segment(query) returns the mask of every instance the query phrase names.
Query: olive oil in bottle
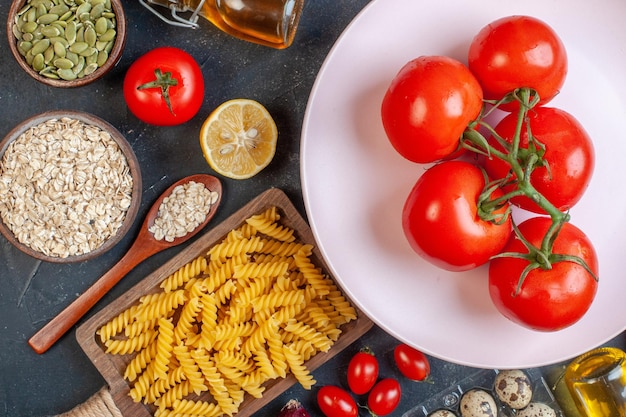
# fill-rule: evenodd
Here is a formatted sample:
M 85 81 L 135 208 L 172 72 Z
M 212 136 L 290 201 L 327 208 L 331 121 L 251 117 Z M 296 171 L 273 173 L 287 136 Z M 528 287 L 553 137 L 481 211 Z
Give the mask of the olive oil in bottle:
M 293 41 L 303 6 L 304 0 L 139 0 L 142 4 L 161 19 L 173 25 L 195 28 L 199 26 L 197 22 L 199 16 L 203 17 L 224 32 L 243 40 L 279 49 L 287 48 Z M 167 7 L 171 13 L 171 17 L 164 16 L 156 9 L 151 6 L 156 5 Z M 183 17 L 178 13 L 191 13 L 189 17 Z
M 619 349 L 610 347 L 603 347 L 588 352 L 578 357 L 567 366 L 564 378 L 573 399 L 581 415 L 585 417 L 626 417 L 626 354 Z

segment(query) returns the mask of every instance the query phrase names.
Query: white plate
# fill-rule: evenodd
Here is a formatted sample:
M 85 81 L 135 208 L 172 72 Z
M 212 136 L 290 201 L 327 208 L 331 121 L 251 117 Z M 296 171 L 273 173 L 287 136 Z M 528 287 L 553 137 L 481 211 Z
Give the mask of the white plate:
M 598 4 L 587 0 L 528 0 L 521 2 L 497 0 L 374 0 L 356 17 L 339 39 L 325 61 L 314 86 L 305 116 L 301 146 L 301 175 L 306 209 L 315 237 L 336 278 L 362 310 L 390 334 L 431 355 L 455 363 L 486 368 L 523 368 L 552 364 L 575 356 L 613 338 L 626 328 L 626 280 L 624 269 L 626 242 L 626 199 L 623 192 L 626 164 L 618 158 L 626 153 L 624 134 L 626 83 L 626 31 L 623 26 L 626 4 L 623 0 L 605 0 Z M 545 333 L 528 330 L 505 319 L 495 310 L 488 295 L 485 267 L 467 273 L 448 273 L 421 260 L 409 247 L 401 229 L 401 212 L 406 196 L 425 167 L 404 160 L 389 146 L 379 117 L 380 102 L 389 83 L 403 64 L 419 55 L 449 55 L 465 62 L 470 40 L 485 25 L 499 17 L 516 14 L 533 15 L 549 23 L 561 37 L 569 53 L 569 73 L 561 94 L 551 103 L 574 114 L 593 137 L 597 156 L 596 170 L 587 193 L 572 212 L 572 222 L 585 231 L 597 249 L 600 262 L 600 286 L 591 310 L 575 325 L 558 332 Z

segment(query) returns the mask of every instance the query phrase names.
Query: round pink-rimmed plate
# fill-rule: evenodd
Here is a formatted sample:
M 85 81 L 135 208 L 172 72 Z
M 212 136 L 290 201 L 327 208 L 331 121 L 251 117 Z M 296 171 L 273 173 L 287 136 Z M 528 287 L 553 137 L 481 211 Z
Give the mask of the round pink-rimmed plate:
M 316 240 L 338 282 L 363 311 L 390 334 L 431 355 L 454 363 L 485 368 L 528 368 L 564 361 L 611 339 L 626 329 L 626 284 L 624 263 L 626 246 L 626 198 L 621 181 L 626 175 L 626 164 L 619 158 L 626 153 L 626 141 L 622 140 L 623 121 L 626 116 L 626 77 L 622 76 L 626 63 L 626 32 L 623 28 L 626 5 L 622 0 L 605 0 L 601 7 L 585 0 L 529 0 L 522 2 L 495 0 L 468 2 L 461 0 L 374 0 L 353 20 L 334 46 L 323 65 L 311 93 L 304 122 L 301 146 L 301 175 L 306 210 Z M 473 36 L 486 24 L 500 17 L 518 14 L 532 15 L 546 21 L 558 32 L 568 51 L 569 73 L 561 94 L 550 104 L 567 110 L 580 120 L 594 140 L 597 161 L 593 179 L 584 197 L 572 211 L 572 222 L 585 231 L 594 243 L 600 259 L 600 283 L 597 297 L 584 319 L 562 331 L 545 333 L 528 330 L 505 319 L 493 307 L 487 291 L 486 266 L 463 274 L 443 271 L 422 260 L 409 247 L 401 229 L 401 210 L 410 189 L 426 167 L 403 160 L 389 145 L 380 122 L 380 102 L 389 83 L 403 64 L 419 55 L 449 55 L 465 62 L 467 49 Z

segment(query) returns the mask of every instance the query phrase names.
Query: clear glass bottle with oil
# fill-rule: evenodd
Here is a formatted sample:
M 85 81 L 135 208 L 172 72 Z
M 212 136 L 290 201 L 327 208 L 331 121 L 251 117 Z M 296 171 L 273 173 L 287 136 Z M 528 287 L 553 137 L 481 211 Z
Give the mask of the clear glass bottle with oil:
M 564 378 L 573 400 L 582 416 L 587 417 L 626 417 L 626 355 L 622 350 L 611 347 L 602 347 L 586 353 L 573 360 L 566 368 Z
M 138 1 L 161 19 L 173 25 L 194 28 L 199 26 L 197 22 L 199 17 L 205 18 L 221 30 L 240 39 L 279 49 L 287 48 L 293 41 L 302 11 L 304 0 L 140 0 Z M 166 16 L 152 5 L 164 6 L 170 10 L 171 16 Z M 184 17 L 180 14 L 185 13 L 189 15 Z

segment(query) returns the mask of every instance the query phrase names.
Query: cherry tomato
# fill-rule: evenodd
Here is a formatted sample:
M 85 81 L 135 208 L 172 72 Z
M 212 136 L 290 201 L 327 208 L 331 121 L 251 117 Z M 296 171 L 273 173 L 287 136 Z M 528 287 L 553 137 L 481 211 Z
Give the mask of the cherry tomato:
M 369 410 L 377 416 L 384 416 L 389 414 L 395 410 L 399 403 L 401 398 L 401 387 L 398 381 L 392 378 L 386 378 L 381 380 L 373 387 L 368 396 L 367 403 Z
M 318 405 L 323 414 L 327 417 L 356 417 L 358 414 L 358 409 L 356 403 L 349 393 L 341 388 L 336 386 L 328 385 L 330 386 L 324 386 L 318 391 L 317 398 Z
M 129 68 L 125 76 L 123 88 L 124 96 L 127 106 L 136 117 L 145 122 L 153 125 L 166 126 L 177 125 L 186 122 L 196 115 L 202 105 L 204 97 L 204 80 L 200 67 L 191 55 L 184 51 L 174 47 L 158 47 L 148 52 L 136 60 Z
M 354 394 L 361 395 L 367 393 L 374 385 L 378 379 L 379 367 L 378 361 L 374 354 L 368 351 L 360 351 L 353 356 L 349 363 L 347 373 L 347 379 L 349 388 Z
M 424 381 L 430 376 L 430 364 L 425 354 L 418 350 L 406 344 L 402 343 L 397 346 L 394 350 L 394 358 L 396 365 L 403 376 L 414 381 Z
M 532 135 L 536 140 L 545 146 L 544 160 L 549 165 L 536 168 L 531 175 L 531 185 L 561 211 L 567 211 L 578 202 L 586 190 L 591 179 L 595 163 L 594 149 L 592 141 L 583 127 L 571 114 L 559 109 L 547 107 L 537 107 L 528 112 L 528 120 Z M 497 134 L 511 143 L 516 130 L 517 114 L 511 113 L 501 120 L 495 129 Z M 497 158 L 492 158 L 485 161 L 485 169 L 491 178 L 504 178 L 511 168 L 507 163 Z M 545 213 L 536 203 L 526 196 L 514 197 L 511 201 L 522 208 L 537 213 Z M 520 149 L 528 149 L 528 130 L 523 128 L 520 141 Z M 492 136 L 489 141 L 497 149 L 503 149 Z
M 485 185 L 485 176 L 479 167 L 464 161 L 446 161 L 433 166 L 423 173 L 412 189 L 404 205 L 402 216 L 402 226 L 407 239 L 412 248 L 422 257 L 440 268 L 452 271 L 465 271 L 484 264 L 494 255 L 500 252 L 508 240 L 512 229 L 509 217 L 500 224 L 481 219 L 478 214 L 477 200 Z M 503 196 L 501 189 L 496 189 L 491 195 L 491 200 Z M 504 207 L 494 211 L 501 214 L 505 211 Z
M 549 102 L 560 90 L 565 81 L 568 66 L 567 55 L 564 45 L 556 33 L 548 24 L 534 17 L 517 15 L 500 18 L 481 29 L 471 42 L 468 55 L 468 65 L 482 86 L 486 99 L 499 100 L 508 93 L 520 87 L 533 88 L 538 94 L 542 104 Z M 502 108 L 511 110 L 519 106 L 505 106 Z
M 523 326 L 540 331 L 556 331 L 574 324 L 587 312 L 596 294 L 597 282 L 582 266 L 572 262 L 554 262 L 551 269 L 533 269 L 527 275 L 517 293 L 520 277 L 523 270 L 530 264 L 527 260 L 510 257 L 501 257 L 491 260 L 489 270 L 489 292 L 496 308 L 507 318 Z M 592 244 L 586 235 L 579 229 L 570 223 L 565 223 L 554 242 L 553 253 L 577 256 L 583 260 L 597 277 L 598 271 L 598 263 L 596 253 Z M 519 224 L 520 233 L 532 244 L 538 247 L 552 222 L 548 217 L 533 217 Z M 523 243 L 513 235 L 504 249 L 505 252 L 527 253 Z
M 387 136 L 394 149 L 408 160 L 419 163 L 433 162 L 446 157 L 458 149 L 460 137 L 468 124 L 478 116 L 482 108 L 482 91 L 476 79 L 465 65 L 451 58 L 440 56 L 422 56 L 407 63 L 393 79 L 383 99 L 381 109 L 382 121 Z

